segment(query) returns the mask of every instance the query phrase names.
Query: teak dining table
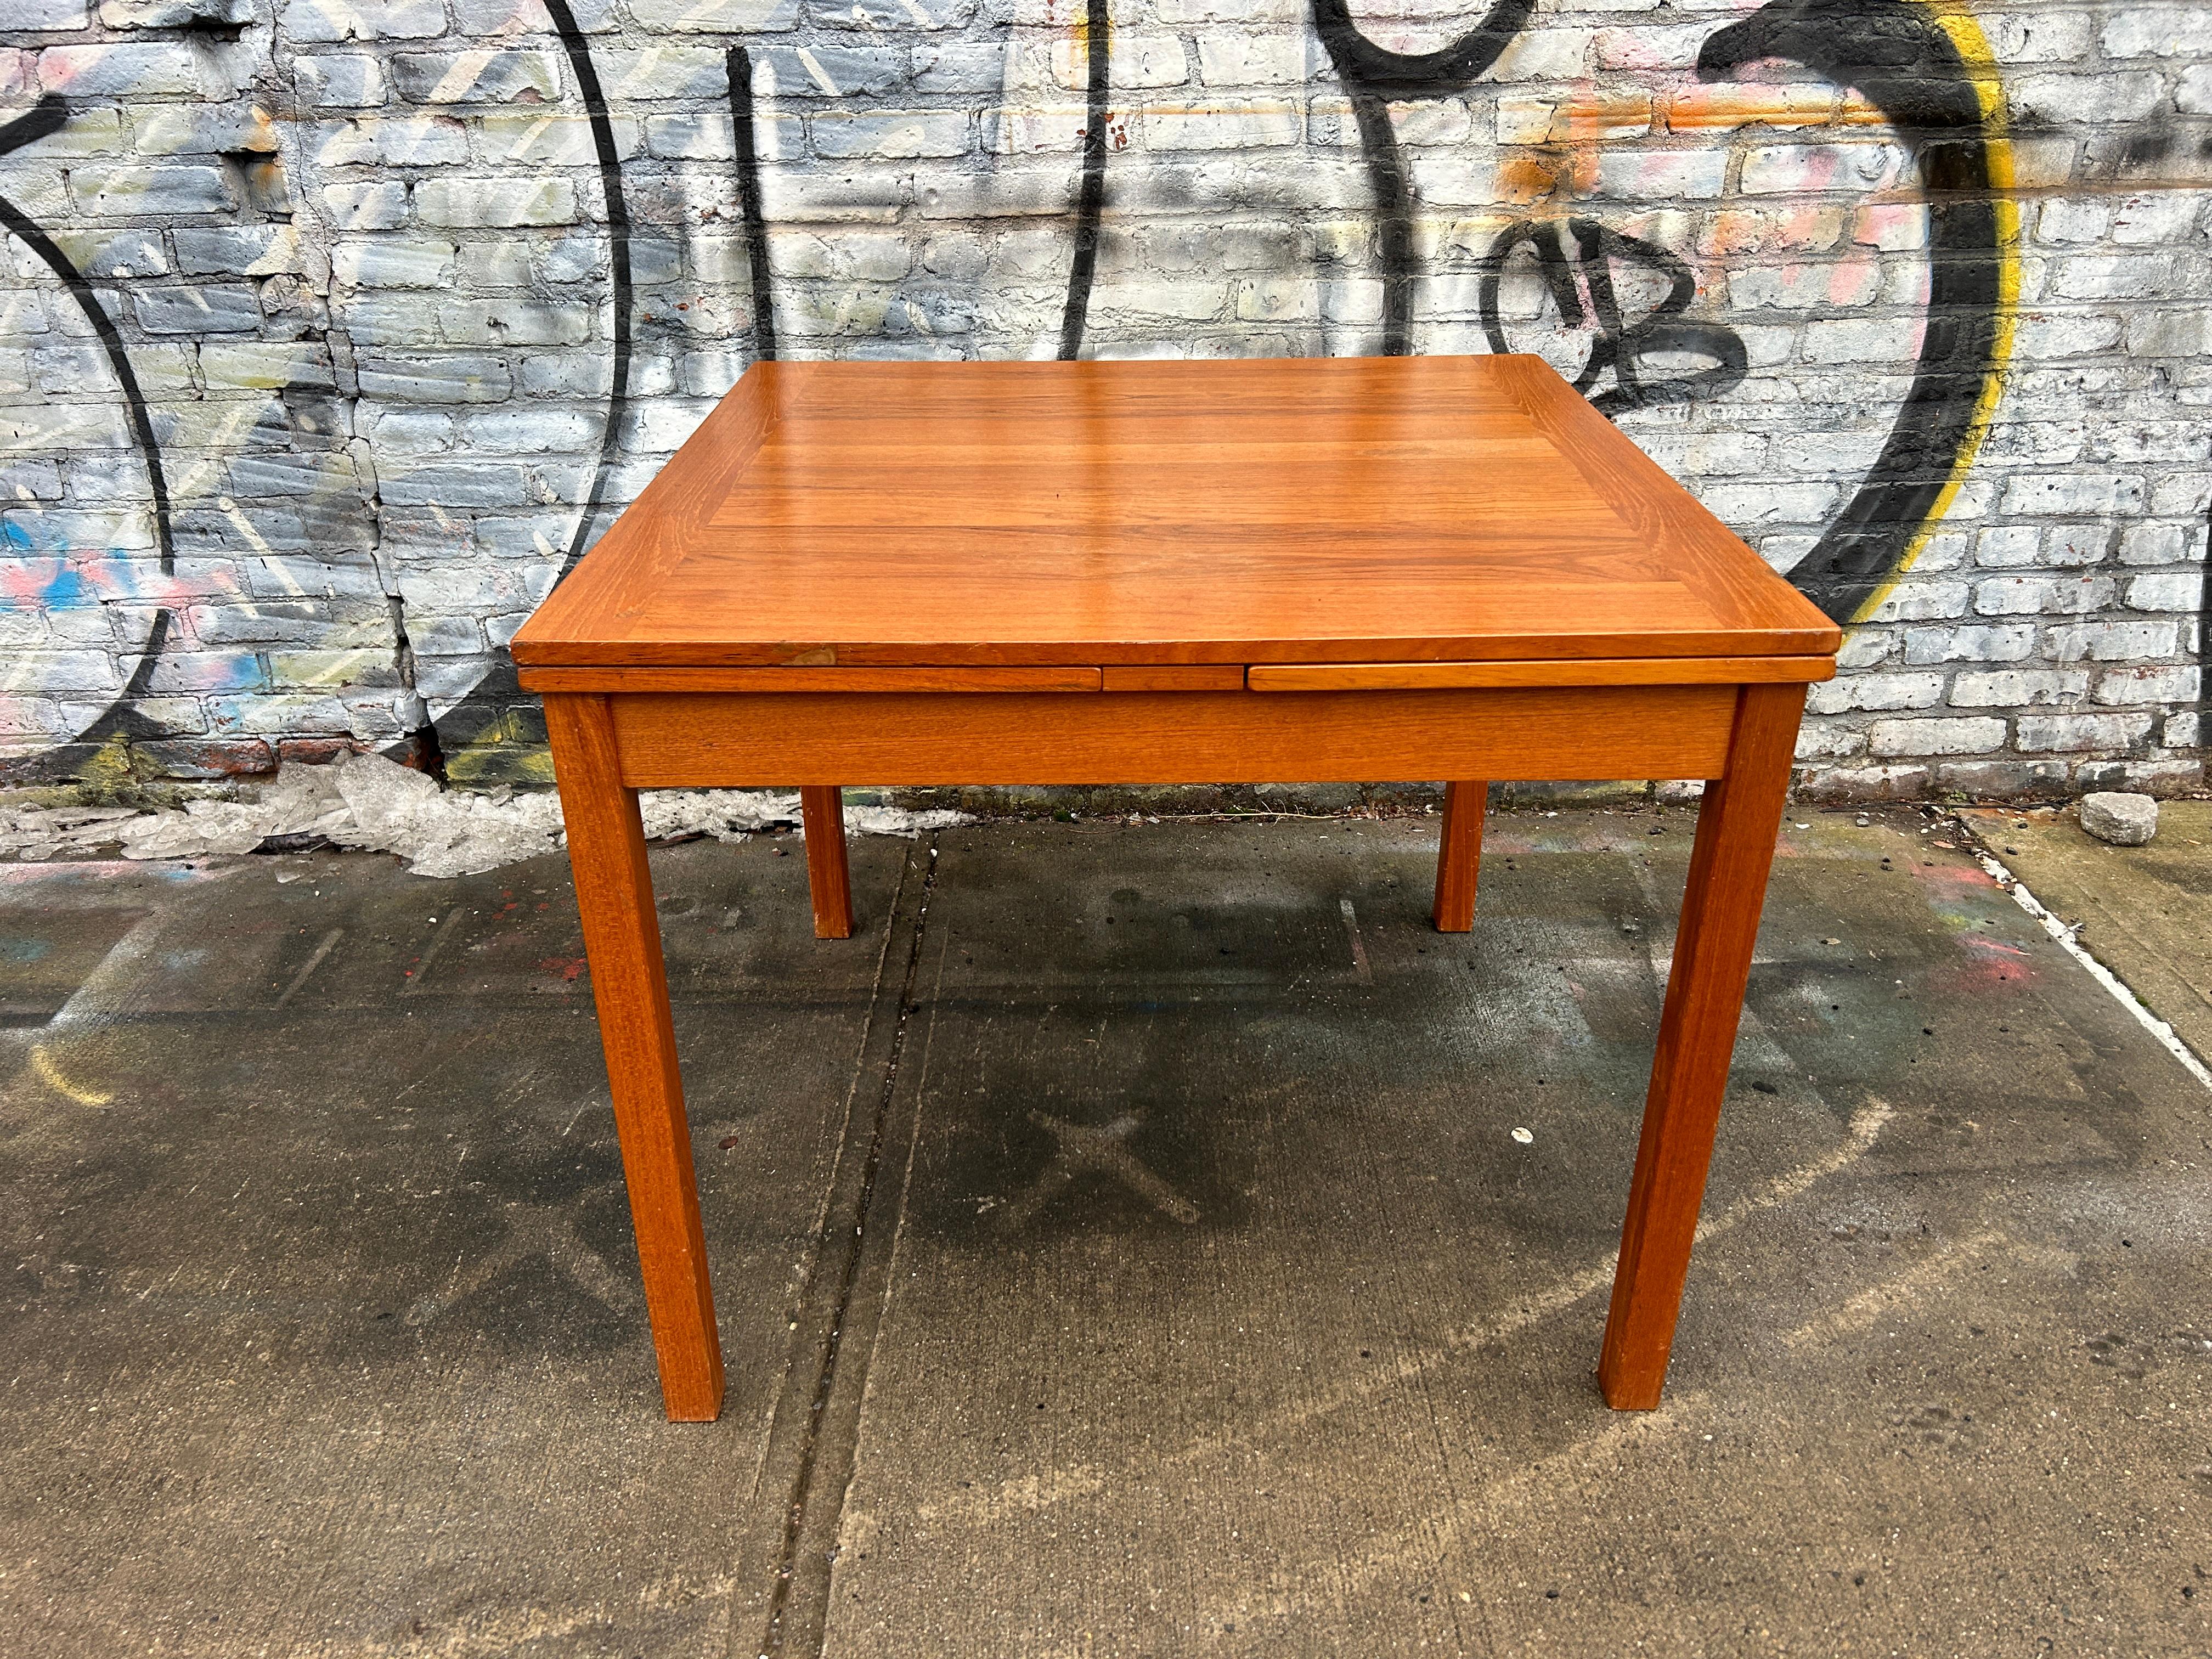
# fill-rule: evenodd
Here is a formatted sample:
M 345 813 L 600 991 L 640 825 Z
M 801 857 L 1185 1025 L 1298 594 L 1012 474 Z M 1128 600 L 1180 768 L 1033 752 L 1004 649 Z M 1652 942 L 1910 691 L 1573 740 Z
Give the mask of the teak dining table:
M 1650 1409 L 1661 1396 L 1808 684 L 1832 677 L 1839 630 L 1535 356 L 1182 362 L 756 363 L 512 641 L 523 685 L 543 695 L 667 1416 L 689 1421 L 718 1415 L 724 1376 L 637 791 L 659 787 L 799 787 L 817 933 L 852 933 L 840 786 L 1445 781 L 1435 926 L 1470 927 L 1487 780 L 1705 780 L 1597 1374 L 1611 1407 Z

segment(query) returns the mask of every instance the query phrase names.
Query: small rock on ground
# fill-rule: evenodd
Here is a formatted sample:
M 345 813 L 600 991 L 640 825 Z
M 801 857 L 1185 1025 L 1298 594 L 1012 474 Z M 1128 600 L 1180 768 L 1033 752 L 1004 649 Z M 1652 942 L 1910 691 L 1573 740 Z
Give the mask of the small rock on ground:
M 2119 846 L 2139 846 L 2148 843 L 2156 833 L 2159 803 L 2148 794 L 2118 792 L 2095 792 L 2083 796 L 2079 804 L 2079 820 L 2083 830 L 2098 839 Z

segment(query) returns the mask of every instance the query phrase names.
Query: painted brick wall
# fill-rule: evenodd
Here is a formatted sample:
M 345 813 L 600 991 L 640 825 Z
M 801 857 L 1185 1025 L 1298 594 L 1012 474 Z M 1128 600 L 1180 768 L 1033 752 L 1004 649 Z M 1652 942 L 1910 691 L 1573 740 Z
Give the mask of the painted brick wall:
M 539 730 L 501 647 L 565 568 L 757 355 L 925 357 L 1541 351 L 1850 630 L 1842 678 L 1816 692 L 1801 747 L 1809 787 L 1843 797 L 2200 783 L 2211 362 L 2212 10 L 2201 6 L 1498 0 L 1486 11 L 1281 0 L 0 0 L 0 764 L 17 781 L 133 769 L 201 776 L 353 744 L 439 749 L 459 779 L 544 776 Z

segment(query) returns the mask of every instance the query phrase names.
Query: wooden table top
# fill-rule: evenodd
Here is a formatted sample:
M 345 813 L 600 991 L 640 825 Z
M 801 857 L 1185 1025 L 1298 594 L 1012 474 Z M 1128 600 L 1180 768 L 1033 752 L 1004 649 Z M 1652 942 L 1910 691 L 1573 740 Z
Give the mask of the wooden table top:
M 1046 665 L 1345 663 L 1832 656 L 1839 630 L 1534 356 L 1499 356 L 1182 362 L 757 363 L 514 639 L 513 655 L 523 665 L 697 667 L 769 665 Z

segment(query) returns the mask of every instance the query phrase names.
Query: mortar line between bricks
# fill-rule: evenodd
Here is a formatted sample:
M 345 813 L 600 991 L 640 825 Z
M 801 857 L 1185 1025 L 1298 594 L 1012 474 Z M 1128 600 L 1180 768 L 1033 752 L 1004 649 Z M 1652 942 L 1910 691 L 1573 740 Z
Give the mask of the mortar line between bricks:
M 803 1554 L 805 1536 L 821 1525 L 814 1512 L 817 1495 L 828 1496 L 840 1508 L 850 1478 L 850 1448 L 833 1479 L 823 1459 L 848 1323 L 860 1278 L 870 1212 L 874 1205 L 888 1125 L 895 1100 L 927 934 L 927 915 L 936 878 L 938 847 L 934 836 L 917 853 L 923 863 L 886 1048 L 880 1060 L 880 1082 L 867 1127 L 856 1191 L 848 1205 L 836 1204 L 824 1224 L 825 1243 L 836 1247 L 835 1263 L 825 1258 L 817 1280 L 835 1274 L 835 1291 L 828 1299 L 826 1330 L 797 1440 L 769 1583 L 767 1606 L 757 1643 L 741 1643 L 742 1627 L 733 1620 L 730 1650 L 734 1656 L 818 1654 L 825 1620 L 811 1618 L 803 1646 L 792 1646 L 794 1582 L 803 1574 L 810 1581 L 798 1607 L 804 1614 L 826 1607 L 826 1584 L 814 1586 L 815 1577 L 827 1577 L 827 1552 Z M 792 1391 L 787 1382 L 776 1417 L 787 1422 L 791 1413 Z M 896 938 L 896 911 L 903 909 L 907 884 L 902 878 L 888 944 Z M 853 1126 L 848 1118 L 847 1146 L 853 1143 Z M 878 972 L 878 1006 L 884 979 Z

